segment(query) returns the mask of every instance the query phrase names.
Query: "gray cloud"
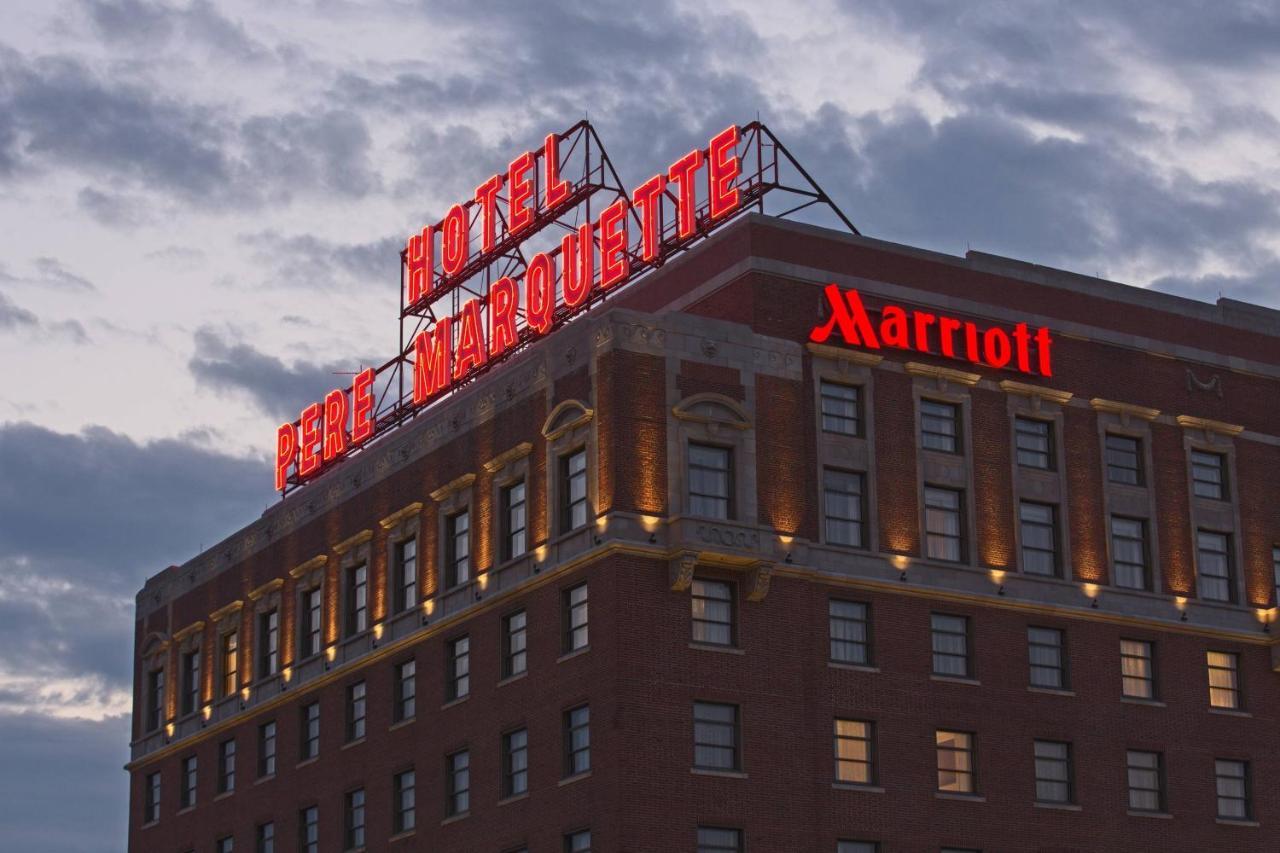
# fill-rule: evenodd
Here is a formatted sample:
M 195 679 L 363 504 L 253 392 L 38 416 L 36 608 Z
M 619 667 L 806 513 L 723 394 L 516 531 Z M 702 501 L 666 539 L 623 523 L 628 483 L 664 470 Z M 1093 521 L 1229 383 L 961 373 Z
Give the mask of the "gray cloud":
M 310 234 L 283 235 L 273 230 L 240 235 L 240 242 L 253 250 L 259 261 L 270 269 L 269 285 L 323 289 L 332 289 L 345 285 L 388 286 L 397 281 L 400 268 L 399 252 L 402 245 L 397 237 L 389 237 L 362 243 L 340 243 L 323 239 Z
M 39 327 L 39 319 L 35 314 L 17 305 L 1 291 L 0 293 L 0 330 L 34 329 Z
M 80 4 L 91 27 L 105 42 L 153 49 L 168 46 L 180 37 L 185 44 L 196 44 L 237 61 L 252 61 L 266 59 L 271 53 L 262 43 L 252 38 L 242 23 L 233 21 L 222 15 L 209 0 L 195 0 L 184 7 L 141 0 L 86 0 Z

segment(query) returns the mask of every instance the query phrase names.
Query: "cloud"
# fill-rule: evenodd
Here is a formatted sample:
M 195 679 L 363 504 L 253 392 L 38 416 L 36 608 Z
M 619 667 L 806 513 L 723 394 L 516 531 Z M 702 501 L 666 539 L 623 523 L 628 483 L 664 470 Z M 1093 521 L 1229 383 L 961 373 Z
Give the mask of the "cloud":
M 308 234 L 283 235 L 275 230 L 240 235 L 239 242 L 253 250 L 260 263 L 269 266 L 271 273 L 265 284 L 324 290 L 337 288 L 344 285 L 384 285 L 396 281 L 399 274 L 401 241 L 396 237 L 387 237 L 363 243 L 339 243 Z
M 141 0 L 86 0 L 80 4 L 91 27 L 105 42 L 136 47 L 145 47 L 153 51 L 170 46 L 181 38 L 183 45 L 194 45 L 204 48 L 217 55 L 243 62 L 263 60 L 272 53 L 260 42 L 252 38 L 242 23 L 224 17 L 209 0 L 197 0 L 185 6 L 148 2 Z
M 0 291 L 0 331 L 24 329 L 29 330 L 39 328 L 39 319 L 35 314 L 15 304 L 8 296 Z

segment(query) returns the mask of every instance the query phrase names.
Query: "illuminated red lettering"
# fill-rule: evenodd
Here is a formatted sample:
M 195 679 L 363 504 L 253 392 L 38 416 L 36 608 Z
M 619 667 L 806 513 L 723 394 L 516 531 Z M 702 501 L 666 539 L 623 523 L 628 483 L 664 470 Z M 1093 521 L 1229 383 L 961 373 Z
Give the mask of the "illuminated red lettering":
M 1020 323 L 1015 326 L 1013 337 L 1016 342 L 1016 359 L 1017 369 L 1022 372 L 1029 373 L 1030 369 L 1029 349 L 1030 337 L 1027 323 Z
M 532 210 L 527 207 L 526 202 L 533 196 L 534 188 L 530 173 L 534 165 L 534 155 L 528 151 L 515 158 L 509 165 L 508 174 L 508 232 L 513 235 L 518 234 L 531 224 L 534 218 Z
M 526 304 L 526 323 L 538 333 L 543 334 L 550 330 L 553 321 L 555 272 L 553 260 L 549 255 L 540 252 L 534 255 L 529 262 L 525 278 Z
M 907 318 L 904 311 L 900 306 L 888 305 L 882 310 L 880 326 L 880 339 L 887 346 L 905 349 L 910 347 Z
M 916 348 L 920 351 L 926 353 L 930 352 L 928 337 L 928 327 L 936 321 L 936 316 L 927 312 L 917 311 L 913 316 L 914 331 Z
M 859 295 L 856 290 L 850 290 L 842 295 L 838 286 L 833 283 L 824 287 L 824 294 L 828 301 L 831 314 L 825 325 L 816 326 L 810 333 L 810 340 L 819 344 L 827 342 L 834 330 L 838 329 L 841 337 L 846 343 L 864 346 L 871 349 L 880 349 L 880 344 Z
M 1048 327 L 1040 327 L 1036 333 L 1035 338 L 1038 353 L 1039 373 L 1046 377 L 1051 377 L 1052 375 L 1050 355 L 1051 339 Z
M 372 389 L 375 377 L 374 368 L 367 368 L 355 376 L 352 385 L 351 395 L 352 405 L 352 420 L 351 443 L 357 447 L 373 435 L 375 427 L 373 412 L 373 396 Z
M 414 365 L 413 398 L 415 405 L 420 405 L 448 386 L 450 379 L 452 332 L 450 318 L 443 318 L 430 330 L 423 330 L 414 340 L 415 361 Z
M 972 362 L 977 363 L 980 361 L 978 339 L 978 331 L 976 325 L 967 321 L 964 325 L 966 352 L 967 359 Z
M 461 379 L 471 369 L 481 366 L 487 362 L 487 350 L 484 338 L 484 327 L 480 316 L 481 300 L 474 297 L 465 303 L 461 312 L 458 316 L 460 323 L 458 342 L 453 368 L 453 380 Z
M 558 205 L 569 197 L 571 190 L 569 182 L 560 177 L 558 153 L 558 136 L 552 132 L 546 138 L 544 145 L 543 165 L 544 169 L 544 192 L 545 208 L 549 210 Z
M 299 476 L 305 478 L 312 474 L 321 466 L 321 449 L 317 446 L 320 442 L 321 436 L 322 407 L 320 403 L 313 403 L 301 412 L 301 456 L 298 468 Z
M 469 231 L 466 210 L 460 204 L 455 204 L 448 211 L 442 225 L 442 252 L 441 263 L 444 272 L 449 275 L 457 274 L 464 266 L 469 254 Z
M 703 156 L 701 149 L 695 149 L 673 163 L 668 170 L 668 179 L 677 186 L 677 216 L 678 236 L 682 239 L 687 239 L 694 234 L 696 227 L 696 193 L 695 174 L 702 164 Z
M 298 433 L 293 423 L 286 423 L 278 426 L 277 439 L 277 449 L 275 469 L 275 487 L 277 491 L 283 491 L 287 484 L 287 472 L 290 465 L 294 463 L 297 452 Z
M 951 358 L 956 358 L 953 336 L 955 331 L 959 330 L 963 324 L 958 320 L 945 316 L 940 319 L 939 324 L 942 354 Z
M 601 265 L 601 288 L 606 289 L 626 278 L 629 272 L 629 259 L 626 253 L 628 243 L 627 222 L 627 199 L 619 199 L 604 209 L 599 218 Z
M 324 462 L 330 461 L 346 452 L 347 443 L 346 424 L 348 408 L 346 394 L 342 389 L 333 389 L 326 396 L 324 402 L 323 455 Z
M 496 203 L 496 196 L 502 185 L 502 176 L 495 174 L 475 189 L 475 199 L 481 210 L 482 251 L 489 252 L 494 248 L 495 242 L 494 231 Z
M 987 330 L 983 336 L 984 357 L 988 364 L 997 368 L 1003 368 L 1009 363 L 1011 356 L 1011 343 L 1008 333 L 1003 329 L 994 327 Z
M 588 222 L 580 226 L 576 235 L 570 232 L 562 239 L 560 256 L 562 265 L 561 278 L 563 303 L 569 308 L 577 307 L 587 299 L 593 284 L 594 274 L 594 226 Z
M 516 327 L 519 292 L 516 284 L 510 277 L 503 276 L 491 285 L 488 292 L 489 342 L 489 355 L 494 358 L 517 344 L 518 340 Z
M 412 304 L 416 302 L 430 291 L 434 257 L 434 226 L 425 226 L 420 234 L 411 236 L 408 240 L 406 248 L 406 259 L 408 271 L 408 303 Z
M 739 204 L 739 192 L 736 185 L 736 181 L 740 173 L 740 163 L 736 151 L 739 140 L 739 128 L 735 125 L 727 128 L 711 140 L 708 152 L 708 196 L 710 216 L 713 220 L 718 219 L 736 209 Z
M 662 194 L 666 183 L 664 176 L 659 174 L 653 176 L 633 191 L 633 202 L 641 214 L 642 248 L 641 255 L 644 261 L 652 260 L 657 254 L 659 246 L 661 225 L 660 220 Z

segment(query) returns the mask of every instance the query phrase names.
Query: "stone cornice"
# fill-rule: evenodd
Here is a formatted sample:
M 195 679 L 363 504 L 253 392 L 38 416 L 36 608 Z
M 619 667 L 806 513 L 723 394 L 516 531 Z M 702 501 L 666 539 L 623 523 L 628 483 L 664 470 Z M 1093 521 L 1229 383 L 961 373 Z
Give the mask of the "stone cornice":
M 225 618 L 233 615 L 242 609 L 243 605 L 243 600 L 235 600 L 211 613 L 209 618 L 211 622 L 217 623 L 221 621 Z
M 482 464 L 487 473 L 496 473 L 511 463 L 527 456 L 531 453 L 532 447 L 531 442 L 522 442 Z
M 905 371 L 910 375 L 927 378 L 931 378 L 943 381 L 971 387 L 977 384 L 981 378 L 980 374 L 973 373 L 917 362 L 907 362 L 904 366 Z
M 289 575 L 294 579 L 298 579 L 312 571 L 325 565 L 328 559 L 328 555 L 322 554 L 314 557 L 296 566 L 289 571 Z
M 173 641 L 181 641 L 192 635 L 202 631 L 205 625 L 205 621 L 197 621 L 173 633 Z
M 471 486 L 476 478 L 474 473 L 468 473 L 459 477 L 430 493 L 432 500 L 438 503 L 445 501 L 452 495 Z
M 1244 426 L 1186 415 L 1178 415 L 1175 420 L 1181 427 L 1189 429 L 1198 429 L 1227 436 L 1235 436 L 1244 431 Z
M 421 512 L 423 505 L 421 501 L 415 501 L 379 521 L 379 526 L 385 530 L 389 530 L 399 525 L 406 520 Z
M 1092 408 L 1096 411 L 1138 418 L 1144 420 L 1151 421 L 1160 415 L 1160 410 L 1121 402 L 1107 400 L 1100 398 L 1094 398 L 1089 401 Z
M 373 536 L 373 529 L 365 529 L 332 546 L 332 551 L 338 555 L 342 555 L 359 545 L 371 540 Z
M 247 596 L 250 601 L 256 601 L 273 592 L 281 588 L 284 582 L 282 578 L 275 578 L 250 591 Z
M 1059 404 L 1065 404 L 1074 397 L 1074 393 L 1037 385 L 1008 380 L 1002 380 L 998 383 L 1000 388 L 1007 393 L 1039 399 Z
M 881 363 L 885 358 L 881 355 L 810 342 L 805 346 L 813 356 L 849 363 L 860 366 L 872 367 Z

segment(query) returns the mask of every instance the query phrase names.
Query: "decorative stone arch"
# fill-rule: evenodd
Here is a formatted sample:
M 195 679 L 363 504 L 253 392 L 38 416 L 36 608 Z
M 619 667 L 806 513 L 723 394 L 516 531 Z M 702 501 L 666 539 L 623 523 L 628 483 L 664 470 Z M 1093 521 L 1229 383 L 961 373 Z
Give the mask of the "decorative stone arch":
M 581 448 L 586 450 L 587 518 L 589 524 L 595 517 L 598 500 L 598 456 L 595 433 L 592 427 L 595 412 L 582 401 L 570 398 L 554 406 L 543 425 L 542 434 L 546 441 L 547 496 L 549 532 L 552 539 L 566 532 L 562 527 L 562 510 L 563 498 L 560 471 L 560 459 Z
M 671 410 L 672 424 L 668 434 L 674 439 L 669 445 L 669 504 L 679 515 L 689 515 L 688 460 L 690 443 L 727 448 L 731 453 L 731 492 L 733 508 L 729 521 L 754 525 L 757 517 L 755 428 L 749 413 L 741 403 L 721 394 L 701 391 L 681 399 Z
M 544 437 L 548 442 L 555 442 L 566 434 L 585 426 L 593 419 L 594 411 L 579 400 L 572 399 L 563 401 L 555 406 L 549 414 L 541 430 Z
M 678 419 L 687 423 L 704 425 L 710 433 L 715 434 L 722 428 L 748 430 L 752 428 L 751 419 L 743 407 L 736 401 L 726 396 L 711 392 L 704 392 L 687 396 L 673 408 L 672 413 Z
M 144 639 L 141 646 L 141 657 L 144 663 L 144 667 L 147 671 L 167 668 L 169 650 L 171 645 L 171 638 L 164 632 L 152 631 Z

